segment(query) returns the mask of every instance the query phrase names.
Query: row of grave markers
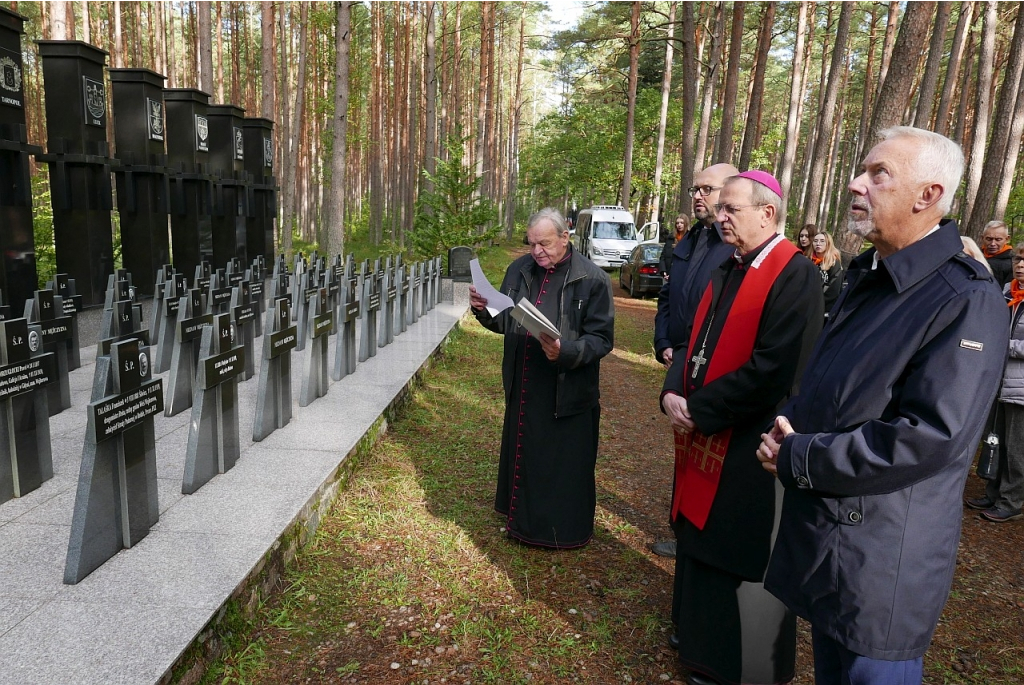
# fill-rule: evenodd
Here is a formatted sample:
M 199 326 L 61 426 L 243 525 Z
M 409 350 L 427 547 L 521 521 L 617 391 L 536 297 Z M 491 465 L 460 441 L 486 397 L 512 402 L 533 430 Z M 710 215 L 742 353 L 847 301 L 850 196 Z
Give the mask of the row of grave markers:
M 237 383 L 254 376 L 253 341 L 265 331 L 253 439 L 258 442 L 291 419 L 291 349 L 305 349 L 299 406 L 307 406 L 328 391 L 328 343 L 330 334 L 337 330 L 335 379 L 353 372 L 354 333 L 357 326 L 363 330 L 359 355 L 364 360 L 395 338 L 385 322 L 399 317 L 412 324 L 440 300 L 440 258 L 410 265 L 409 272 L 399 259 L 363 263 L 358 271 L 351 255 L 343 265 L 339 256 L 328 266 L 325 258 L 314 256 L 310 263 L 298 259 L 290 273 L 278 258 L 271 279 L 271 303 L 259 333 L 255 327 L 262 309 L 262 265 L 258 258 L 244 274 L 237 262 L 213 273 L 204 263 L 197 267 L 194 282 L 200 286 L 184 291 L 184 280 L 170 268 L 162 269 L 164 297 L 151 308 L 163 314 L 162 321 L 151 320 L 159 359 L 167 359 L 161 345 L 171 344 L 167 402 L 160 379 L 152 380 L 150 330 L 142 326 L 140 306 L 132 302 L 130 276 L 119 271 L 112 280 L 99 354 L 64 580 L 76 584 L 117 552 L 136 544 L 157 520 L 156 463 L 153 417 L 162 410 L 168 417 L 192 408 L 181 492 L 191 495 L 215 476 L 232 468 L 240 456 Z M 383 309 L 385 316 L 378 324 L 377 313 Z

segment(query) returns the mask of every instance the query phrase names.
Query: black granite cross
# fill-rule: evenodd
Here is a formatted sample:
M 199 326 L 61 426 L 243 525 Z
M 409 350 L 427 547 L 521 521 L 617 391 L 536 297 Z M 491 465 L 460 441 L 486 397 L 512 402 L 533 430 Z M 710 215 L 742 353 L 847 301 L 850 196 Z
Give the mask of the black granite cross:
M 37 290 L 31 300 L 26 301 L 24 315 L 30 324 L 39 324 L 43 351 L 54 354 L 57 372 L 56 381 L 48 386 L 48 408 L 51 417 L 71 407 L 71 400 L 67 349 L 66 342 L 72 338 L 71 318 L 62 315 L 62 302 L 60 297 L 55 297 L 53 290 Z
M 266 324 L 267 333 L 264 337 L 263 356 L 260 372 L 256 410 L 252 439 L 257 442 L 263 440 L 275 430 L 289 424 L 292 413 L 291 376 L 290 353 L 297 343 L 296 325 L 291 324 L 288 297 L 279 297 L 268 310 Z
M 333 312 L 328 308 L 326 288 L 320 287 L 310 300 L 312 313 L 308 327 L 309 344 L 306 353 L 299 403 L 302 407 L 307 406 L 316 399 L 327 394 L 329 385 L 328 376 L 328 346 L 330 330 L 333 323 Z
M 168 390 L 169 400 L 166 405 L 165 416 L 173 416 L 192 406 L 193 396 L 193 384 L 199 360 L 199 343 L 203 333 L 203 328 L 212 322 L 212 315 L 204 313 L 205 308 L 201 291 L 197 288 L 191 288 L 187 295 L 179 300 L 175 333 L 175 343 L 172 351 Z

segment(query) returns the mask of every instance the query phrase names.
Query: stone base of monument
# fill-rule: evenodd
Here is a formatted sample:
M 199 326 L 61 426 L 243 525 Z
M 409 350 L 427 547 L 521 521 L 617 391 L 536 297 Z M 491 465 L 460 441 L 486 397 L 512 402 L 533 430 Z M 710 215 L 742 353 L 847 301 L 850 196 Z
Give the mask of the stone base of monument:
M 154 417 L 159 520 L 144 538 L 114 556 L 75 585 L 62 584 L 95 360 L 95 341 L 82 336 L 82 368 L 70 373 L 72 408 L 50 419 L 54 476 L 26 496 L 0 504 L 0 571 L 4 579 L 4 599 L 0 620 L 0 677 L 3 682 L 61 683 L 158 682 L 176 673 L 187 680 L 202 668 L 196 665 L 211 644 L 228 605 L 245 606 L 259 599 L 300 545 L 309 539 L 337 494 L 357 449 L 375 442 L 407 395 L 410 384 L 441 348 L 468 308 L 468 297 L 456 304 L 442 303 L 341 381 L 331 384 L 331 392 L 306 407 L 298 407 L 301 380 L 299 353 L 292 353 L 292 420 L 257 444 L 251 441 L 258 384 L 250 381 L 238 385 L 240 457 L 232 470 L 217 475 L 192 495 L 181 495 L 190 413 Z M 332 336 L 328 361 L 333 367 L 336 345 Z

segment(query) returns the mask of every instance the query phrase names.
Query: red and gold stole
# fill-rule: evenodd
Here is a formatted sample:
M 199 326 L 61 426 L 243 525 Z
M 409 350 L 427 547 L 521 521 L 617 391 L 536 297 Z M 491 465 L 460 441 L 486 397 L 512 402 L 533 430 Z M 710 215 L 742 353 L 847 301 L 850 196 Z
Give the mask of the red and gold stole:
M 733 372 L 745 363 L 751 356 L 768 292 L 784 268 L 799 250 L 780 235 L 765 247 L 750 265 L 727 315 L 721 334 L 709 360 L 703 385 L 708 385 L 720 376 Z M 709 436 L 696 431 L 686 435 L 675 433 L 675 465 L 676 487 L 671 512 L 672 521 L 681 513 L 700 530 L 704 529 L 719 483 L 722 467 L 732 433 L 731 428 Z M 712 298 L 712 287 L 708 284 L 696 312 L 687 354 L 689 360 L 693 359 L 695 340 L 708 314 Z

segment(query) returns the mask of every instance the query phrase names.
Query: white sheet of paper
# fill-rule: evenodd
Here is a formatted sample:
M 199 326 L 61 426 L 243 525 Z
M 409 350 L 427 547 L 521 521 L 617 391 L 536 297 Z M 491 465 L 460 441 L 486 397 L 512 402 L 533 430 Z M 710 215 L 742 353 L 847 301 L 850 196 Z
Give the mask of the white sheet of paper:
M 477 258 L 470 261 L 471 272 L 473 284 L 480 296 L 486 299 L 488 303 L 486 308 L 492 317 L 497 315 L 504 310 L 514 306 L 512 299 L 494 288 L 484 274 Z

